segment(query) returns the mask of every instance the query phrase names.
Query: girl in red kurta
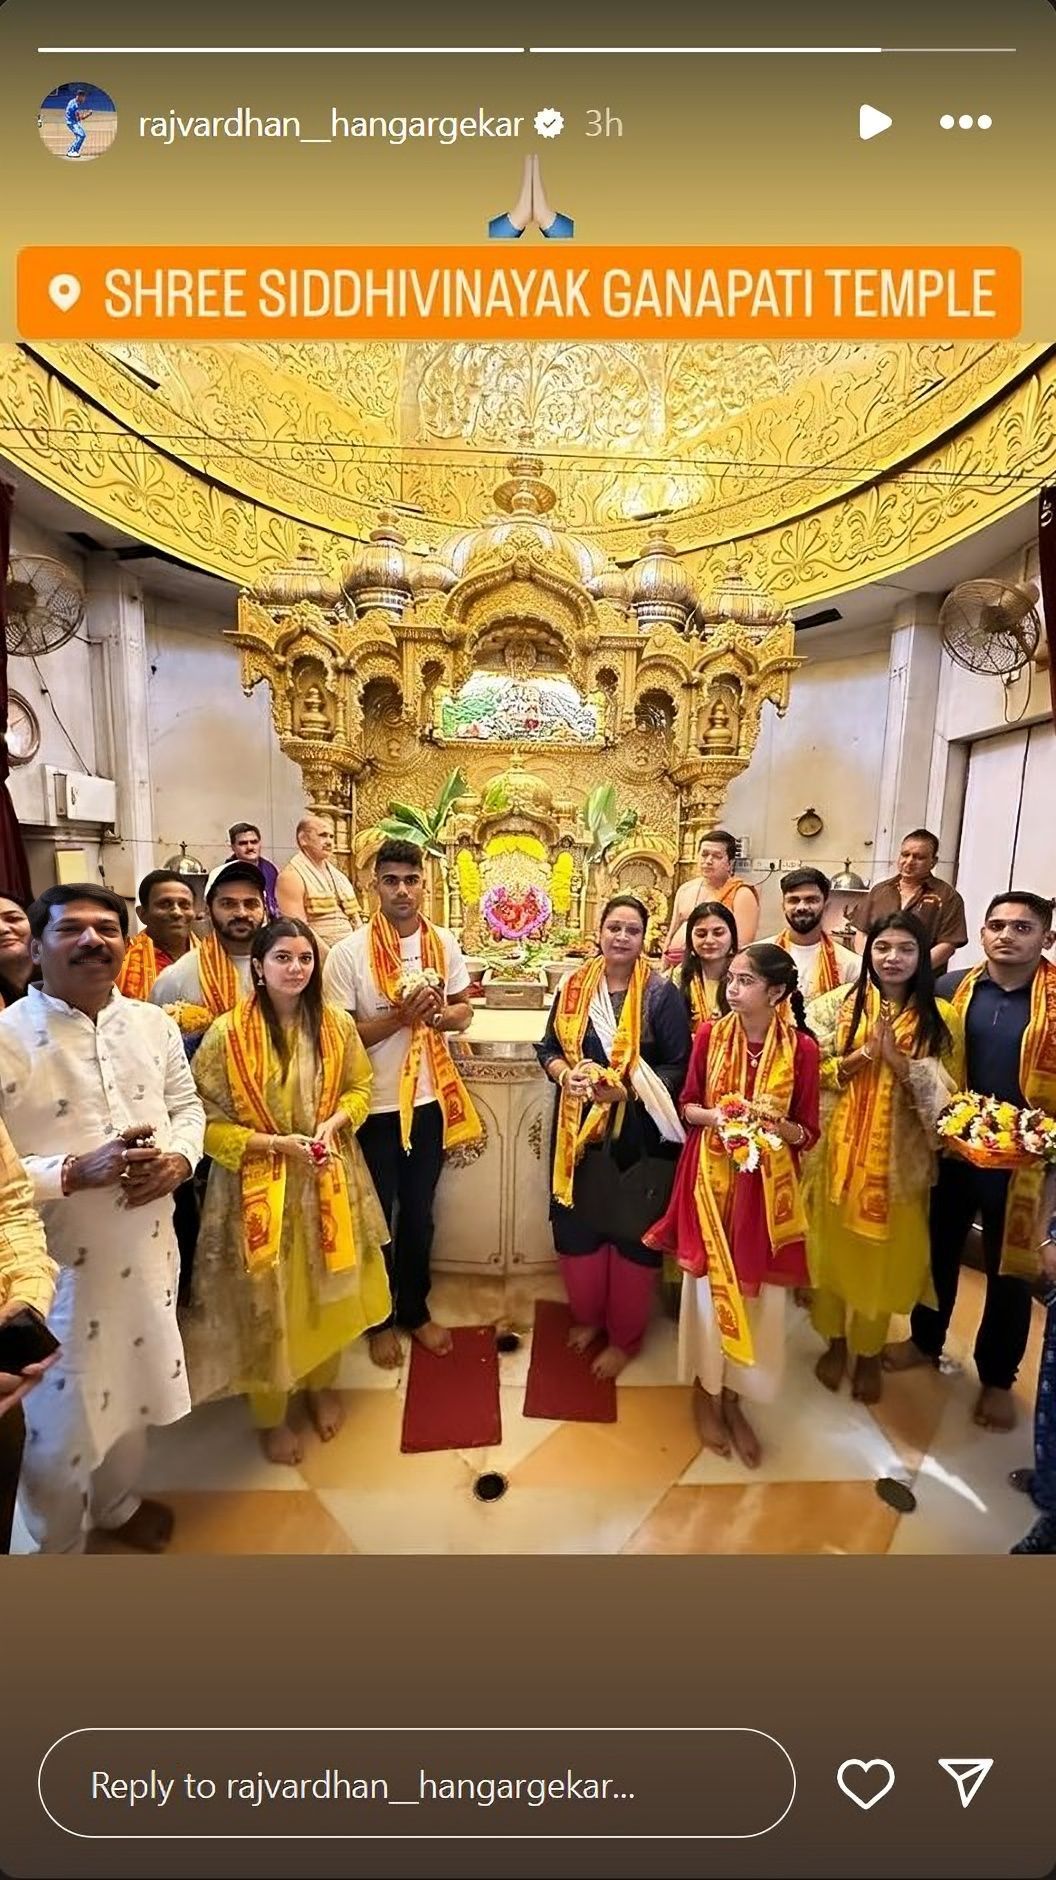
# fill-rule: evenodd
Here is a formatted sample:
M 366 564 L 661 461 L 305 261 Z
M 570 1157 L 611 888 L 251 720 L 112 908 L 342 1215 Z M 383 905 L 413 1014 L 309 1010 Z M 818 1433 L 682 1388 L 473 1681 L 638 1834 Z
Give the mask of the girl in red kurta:
M 726 987 L 729 1015 L 703 1023 L 697 1033 L 680 1107 L 688 1132 L 668 1210 L 647 1236 L 648 1243 L 675 1254 L 683 1271 L 679 1349 L 680 1377 L 694 1385 L 694 1407 L 703 1443 L 722 1456 L 734 1449 L 747 1467 L 758 1467 L 761 1446 L 742 1408 L 741 1397 L 764 1403 L 776 1397 L 783 1372 L 787 1291 L 808 1284 L 799 1159 L 817 1142 L 819 1131 L 819 1053 L 806 1024 L 795 965 L 784 949 L 760 943 L 743 949 L 731 963 Z M 721 1100 L 735 1096 L 746 1101 L 780 1145 L 764 1152 L 756 1170 L 743 1173 L 733 1165 L 716 1127 Z

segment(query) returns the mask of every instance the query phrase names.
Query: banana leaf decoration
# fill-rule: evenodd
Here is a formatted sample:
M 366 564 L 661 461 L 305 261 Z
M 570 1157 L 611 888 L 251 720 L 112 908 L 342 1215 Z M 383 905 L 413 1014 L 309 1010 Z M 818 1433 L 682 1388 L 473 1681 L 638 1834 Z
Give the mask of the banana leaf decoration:
M 428 810 L 396 800 L 390 802 L 388 816 L 377 826 L 388 837 L 411 841 L 431 856 L 442 857 L 444 850 L 441 836 L 454 802 L 467 791 L 468 783 L 462 768 L 456 768 L 447 778 L 432 809 Z
M 615 787 L 611 784 L 600 784 L 590 794 L 582 812 L 582 820 L 592 840 L 592 847 L 587 859 L 592 863 L 603 862 L 609 850 L 633 832 L 639 822 L 639 813 L 634 808 L 618 812 Z

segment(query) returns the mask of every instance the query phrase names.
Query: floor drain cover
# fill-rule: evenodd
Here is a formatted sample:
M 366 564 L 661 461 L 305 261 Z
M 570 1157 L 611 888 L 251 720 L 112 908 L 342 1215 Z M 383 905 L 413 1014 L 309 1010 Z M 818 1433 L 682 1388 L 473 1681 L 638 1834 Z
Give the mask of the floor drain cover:
M 875 1485 L 878 1496 L 889 1506 L 901 1513 L 913 1512 L 917 1506 L 917 1500 L 911 1488 L 905 1483 L 893 1478 L 880 1478 Z
M 474 1495 L 483 1502 L 492 1502 L 504 1496 L 509 1484 L 504 1476 L 496 1472 L 486 1472 L 478 1477 L 474 1485 Z
M 497 1350 L 501 1353 L 510 1353 L 519 1349 L 521 1344 L 521 1338 L 516 1332 L 506 1331 L 498 1334 L 496 1341 Z

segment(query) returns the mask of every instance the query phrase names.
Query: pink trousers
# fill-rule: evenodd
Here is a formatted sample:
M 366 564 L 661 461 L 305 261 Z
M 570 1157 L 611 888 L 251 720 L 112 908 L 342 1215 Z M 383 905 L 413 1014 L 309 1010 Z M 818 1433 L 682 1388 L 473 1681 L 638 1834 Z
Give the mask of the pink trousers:
M 606 1243 L 591 1253 L 560 1256 L 560 1265 L 573 1319 L 579 1324 L 596 1326 L 604 1330 L 610 1345 L 633 1356 L 640 1348 L 648 1323 L 659 1269 L 639 1264 L 627 1259 L 613 1243 Z

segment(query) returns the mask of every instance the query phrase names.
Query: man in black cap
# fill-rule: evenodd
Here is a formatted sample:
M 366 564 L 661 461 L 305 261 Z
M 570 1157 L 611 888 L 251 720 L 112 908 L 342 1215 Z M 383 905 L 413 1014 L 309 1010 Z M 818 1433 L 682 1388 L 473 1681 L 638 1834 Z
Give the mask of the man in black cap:
M 213 1019 L 234 1007 L 252 988 L 249 952 L 254 934 L 266 921 L 266 883 L 262 871 L 252 862 L 236 859 L 223 862 L 207 877 L 204 898 L 211 925 L 205 939 L 159 973 L 148 995 L 153 1003 L 161 1005 L 177 1022 L 188 1059 L 192 1059 Z M 190 1180 L 178 1190 L 176 1214 L 180 1257 L 179 1297 L 182 1304 L 189 1296 L 201 1209 L 210 1163 L 203 1157 Z
M 191 950 L 158 975 L 150 994 L 152 1001 L 169 1011 L 176 1020 L 190 1057 L 215 1018 L 232 1009 L 252 987 L 249 954 L 254 934 L 265 922 L 265 880 L 260 868 L 249 862 L 233 859 L 214 869 L 207 880 L 204 899 L 212 927 L 198 948 Z

